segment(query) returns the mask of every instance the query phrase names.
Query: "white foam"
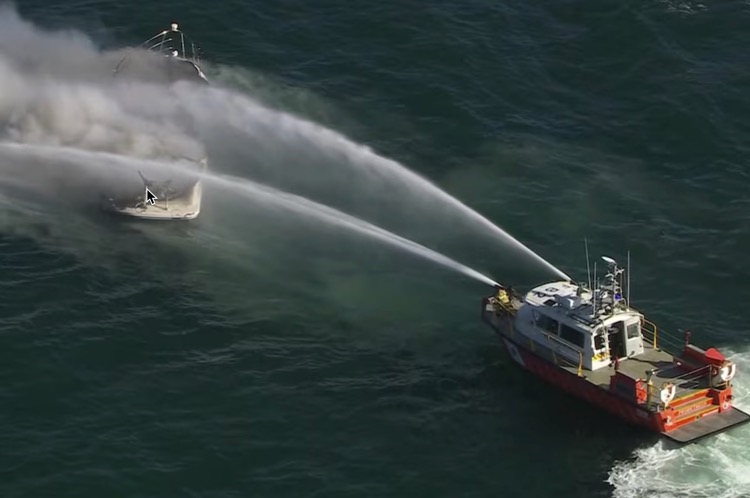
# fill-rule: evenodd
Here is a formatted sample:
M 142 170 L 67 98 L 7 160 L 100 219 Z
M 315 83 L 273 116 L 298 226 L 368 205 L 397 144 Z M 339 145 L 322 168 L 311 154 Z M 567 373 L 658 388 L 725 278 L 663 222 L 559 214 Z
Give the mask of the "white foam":
M 747 449 L 750 444 L 750 423 L 696 444 L 667 449 L 664 442 L 648 447 L 635 450 L 633 460 L 616 463 L 610 472 L 608 482 L 614 486 L 614 497 L 619 498 L 647 497 L 652 498 L 731 498 L 750 497 L 750 453 Z M 746 411 L 750 410 L 750 351 L 726 355 L 739 366 L 734 386 L 735 406 Z

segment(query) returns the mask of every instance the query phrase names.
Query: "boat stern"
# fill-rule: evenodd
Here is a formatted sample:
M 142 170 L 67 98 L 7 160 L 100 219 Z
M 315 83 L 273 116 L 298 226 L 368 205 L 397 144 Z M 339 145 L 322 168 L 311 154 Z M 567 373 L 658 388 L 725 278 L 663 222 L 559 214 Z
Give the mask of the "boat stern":
M 733 389 L 732 382 L 737 370 L 736 364 L 725 358 L 715 347 L 704 350 L 688 343 L 689 334 L 686 339 L 686 343 L 678 361 L 690 369 L 690 374 L 676 379 L 660 391 L 659 395 L 665 407 L 659 414 L 662 435 L 675 442 L 683 444 L 696 442 L 703 438 L 723 432 L 750 421 L 750 414 L 733 406 Z M 674 397 L 679 384 L 692 385 L 699 382 L 706 387 L 702 389 L 688 391 L 681 397 Z
M 728 409 L 720 412 L 716 410 L 705 416 L 699 415 L 691 422 L 674 429 L 660 432 L 663 436 L 677 443 L 682 444 L 694 443 L 704 438 L 718 434 L 750 421 L 750 414 L 731 406 Z

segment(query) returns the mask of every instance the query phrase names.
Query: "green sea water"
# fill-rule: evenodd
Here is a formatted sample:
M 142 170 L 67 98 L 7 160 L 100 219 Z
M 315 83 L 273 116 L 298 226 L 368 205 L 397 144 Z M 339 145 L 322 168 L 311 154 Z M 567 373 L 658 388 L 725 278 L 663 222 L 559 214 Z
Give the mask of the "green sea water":
M 423 176 L 574 278 L 585 279 L 584 237 L 593 256 L 632 257 L 632 303 L 667 331 L 691 330 L 696 344 L 718 347 L 738 363 L 737 405 L 750 409 L 750 338 L 746 326 L 750 176 L 745 165 L 750 134 L 746 70 L 750 6 L 742 2 L 659 1 L 455 2 L 144 2 L 24 0 L 0 12 L 0 134 L 3 140 L 74 146 L 116 136 L 123 153 L 153 145 L 153 123 L 161 130 L 192 116 L 211 160 L 211 172 L 234 177 L 235 188 L 207 181 L 202 214 L 193 223 L 157 224 L 117 220 L 81 206 L 90 192 L 77 186 L 110 164 L 18 160 L 0 153 L 0 497 L 230 497 L 371 496 L 750 497 L 750 429 L 742 428 L 679 451 L 563 395 L 516 369 L 479 317 L 481 299 L 491 288 L 458 272 L 260 196 L 242 181 L 254 181 L 322 203 L 418 242 L 500 282 L 522 288 L 556 278 L 554 272 L 437 194 L 410 181 L 407 170 Z M 213 94 L 199 95 L 180 87 L 168 94 L 137 88 L 113 99 L 111 84 L 86 65 L 96 52 L 138 44 L 175 21 L 201 46 Z

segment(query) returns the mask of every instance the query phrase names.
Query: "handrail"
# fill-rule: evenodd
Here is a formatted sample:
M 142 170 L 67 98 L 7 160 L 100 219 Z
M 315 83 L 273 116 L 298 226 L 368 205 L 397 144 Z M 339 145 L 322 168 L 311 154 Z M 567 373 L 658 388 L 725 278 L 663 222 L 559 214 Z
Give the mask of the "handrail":
M 655 401 L 657 405 L 661 405 L 660 392 L 661 389 L 656 387 L 653 383 L 648 380 L 644 380 L 647 390 L 647 397 L 646 402 L 647 408 L 650 408 L 651 403 Z
M 669 380 L 684 380 L 689 377 L 696 376 L 700 373 L 701 375 L 705 373 L 710 370 L 711 365 L 704 365 L 704 366 L 688 371 L 683 374 L 676 377 L 669 377 Z M 702 372 L 705 370 L 706 372 Z
M 707 365 L 691 370 L 675 377 L 664 377 L 667 381 L 674 383 L 678 393 L 690 391 L 695 387 L 682 387 L 677 385 L 677 381 L 698 381 L 701 377 L 710 375 L 710 365 Z M 711 387 L 710 377 L 706 383 L 705 388 Z M 677 393 L 675 398 L 678 398 Z
M 652 337 L 650 341 L 652 344 L 654 349 L 658 349 L 658 327 L 654 323 L 650 321 L 645 318 L 642 318 L 642 323 L 641 325 L 642 331 L 644 330 L 651 333 Z M 648 325 L 650 327 L 645 329 L 644 325 Z
M 662 377 L 660 378 L 666 382 L 674 384 L 676 389 L 675 396 L 671 403 L 673 403 L 682 397 L 689 396 L 695 393 L 695 387 L 682 387 L 677 385 L 678 381 L 685 380 L 696 380 L 705 375 L 710 373 L 711 365 L 704 365 L 704 366 L 694 369 L 674 377 Z M 660 388 L 658 388 L 652 383 L 648 384 L 648 377 L 646 380 L 649 397 L 647 398 L 656 397 L 658 405 L 660 402 Z M 652 370 L 652 376 L 657 373 L 662 369 L 656 370 Z M 711 388 L 710 380 L 704 388 Z M 689 394 L 682 396 L 679 394 L 688 392 Z
M 498 305 L 509 314 L 514 315 L 516 314 L 517 310 L 513 309 L 512 305 L 510 304 L 510 300 L 508 305 L 505 304 L 501 301 L 495 296 L 494 295 L 487 298 L 488 302 L 493 304 Z
M 654 349 L 659 349 L 659 343 L 666 344 L 667 348 L 660 348 L 663 350 L 674 353 L 681 351 L 685 341 L 675 336 L 667 333 L 662 330 L 660 335 L 657 325 L 652 322 L 642 317 L 641 328 L 645 339 L 653 345 Z M 670 351 L 670 349 L 674 349 L 674 351 Z
M 549 340 L 557 343 L 571 351 L 578 354 L 579 360 L 578 358 L 577 372 L 578 376 L 583 376 L 583 355 L 581 351 L 576 349 L 555 337 L 551 335 L 547 334 L 542 334 Z M 557 357 L 556 350 L 552 349 L 554 359 L 557 364 Z M 574 362 L 568 361 L 572 364 Z

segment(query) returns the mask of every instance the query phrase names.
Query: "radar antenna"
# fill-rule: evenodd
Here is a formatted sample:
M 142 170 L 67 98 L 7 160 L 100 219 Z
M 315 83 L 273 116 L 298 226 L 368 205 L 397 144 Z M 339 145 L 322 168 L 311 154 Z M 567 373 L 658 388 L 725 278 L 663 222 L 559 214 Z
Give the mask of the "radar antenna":
M 604 291 L 606 291 L 608 304 L 615 306 L 623 304 L 622 299 L 621 280 L 624 269 L 618 268 L 616 261 L 610 257 L 602 256 L 602 259 L 609 265 L 609 271 L 605 277 Z

